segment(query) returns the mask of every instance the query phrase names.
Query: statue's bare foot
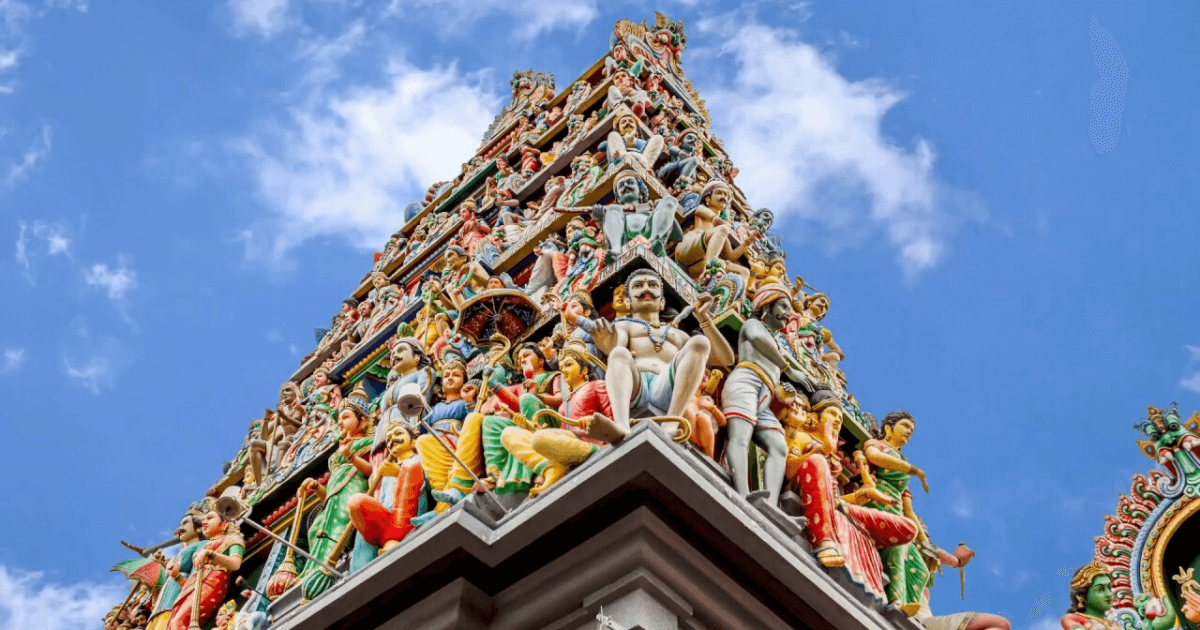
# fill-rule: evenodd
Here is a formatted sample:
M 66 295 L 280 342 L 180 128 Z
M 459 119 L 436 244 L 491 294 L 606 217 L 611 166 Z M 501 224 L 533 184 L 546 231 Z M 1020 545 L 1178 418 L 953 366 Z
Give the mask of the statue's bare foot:
M 588 436 L 593 439 L 609 443 L 615 442 L 627 436 L 630 428 L 620 425 L 602 414 L 597 412 L 592 417 L 587 429 Z
M 827 541 L 819 545 L 815 552 L 818 562 L 825 567 L 841 567 L 845 565 L 846 560 L 840 549 L 835 543 Z
M 555 465 L 550 465 L 543 471 L 541 483 L 530 491 L 530 496 L 533 497 L 548 489 L 562 478 L 570 470 L 566 467 Z

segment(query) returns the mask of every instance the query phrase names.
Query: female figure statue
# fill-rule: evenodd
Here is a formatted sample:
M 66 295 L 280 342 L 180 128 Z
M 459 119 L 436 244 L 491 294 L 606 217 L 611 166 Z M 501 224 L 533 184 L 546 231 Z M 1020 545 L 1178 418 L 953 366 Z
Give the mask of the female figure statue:
M 1067 613 L 1059 620 L 1063 630 L 1122 630 L 1122 625 L 1106 615 L 1113 606 L 1112 580 L 1102 565 L 1094 561 L 1078 569 L 1070 581 L 1070 595 L 1071 603 Z M 1166 613 L 1151 620 L 1139 620 L 1145 622 L 1140 626 L 1152 630 L 1164 630 L 1175 626 L 1176 614 L 1168 597 L 1162 600 Z
M 339 448 L 329 457 L 328 466 L 330 475 L 327 484 L 323 485 L 314 478 L 308 478 L 301 484 L 300 491 L 302 495 L 315 491 L 323 503 L 323 508 L 308 530 L 309 554 L 333 565 L 355 531 L 350 527 L 349 498 L 355 494 L 366 492 L 367 478 L 373 470 L 366 458 L 374 441 L 369 434 L 370 420 L 367 409 L 368 399 L 361 385 L 343 400 L 338 416 L 340 433 Z M 310 600 L 333 585 L 335 578 L 310 560 L 299 577 L 305 600 Z
M 204 514 L 201 525 L 202 532 L 208 540 L 194 552 L 192 559 L 194 570 L 184 583 L 172 609 L 166 630 L 187 630 L 190 626 L 204 626 L 214 615 L 226 596 L 233 572 L 240 568 L 245 547 L 245 542 L 236 524 L 226 520 L 216 510 Z M 195 605 L 198 597 L 199 605 Z
M 901 453 L 901 449 L 909 440 L 915 428 L 915 420 L 908 411 L 892 411 L 882 419 L 878 436 L 866 442 L 865 453 L 878 487 L 891 501 L 887 503 L 875 503 L 871 506 L 896 515 L 913 517 L 905 514 L 905 504 L 911 496 L 907 488 L 911 475 L 918 478 L 927 493 L 928 489 L 924 471 L 908 462 Z M 886 591 L 889 603 L 894 603 L 912 617 L 919 610 L 921 593 L 929 576 L 929 569 L 919 549 L 910 543 L 882 549 L 883 566 L 890 579 Z

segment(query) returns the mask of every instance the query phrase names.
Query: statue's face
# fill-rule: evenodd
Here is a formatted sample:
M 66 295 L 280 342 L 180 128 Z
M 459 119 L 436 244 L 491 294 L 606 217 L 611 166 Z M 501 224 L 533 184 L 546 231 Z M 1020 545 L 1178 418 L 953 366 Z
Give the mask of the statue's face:
M 697 135 L 694 133 L 688 133 L 683 136 L 680 141 L 680 145 L 682 149 L 689 153 L 693 152 L 697 145 Z
M 186 516 L 180 520 L 180 524 L 175 533 L 176 536 L 182 539 L 189 538 L 196 534 L 194 525 L 190 516 Z
M 447 251 L 445 255 L 446 265 L 446 270 L 454 271 L 463 265 L 466 261 L 465 257 L 454 251 Z
M 553 357 L 555 353 L 554 341 L 552 337 L 545 337 L 538 341 L 538 347 L 546 357 Z
M 660 278 L 648 275 L 639 275 L 627 284 L 627 292 L 629 297 L 631 310 L 635 312 L 660 312 L 665 306 L 665 300 L 663 296 L 663 284 Z
M 412 440 L 408 431 L 402 425 L 395 425 L 388 430 L 387 438 L 389 453 L 395 458 L 399 458 L 411 449 L 412 445 Z
M 1098 576 L 1093 581 L 1087 592 L 1085 602 L 1086 606 L 1090 609 L 1103 612 L 1108 610 L 1112 607 L 1113 599 L 1111 584 L 1111 579 L 1107 576 Z
M 903 419 L 893 425 L 885 427 L 885 436 L 888 442 L 898 447 L 905 445 L 910 440 L 915 428 L 913 421 L 908 419 Z
M 585 377 L 584 368 L 574 356 L 569 354 L 562 357 L 559 367 L 564 379 L 570 383 L 578 383 L 583 381 Z
M 519 362 L 522 368 L 523 374 L 526 378 L 530 378 L 542 372 L 544 367 L 543 361 L 535 352 L 527 348 L 520 351 L 519 356 Z
M 499 289 L 504 288 L 503 282 L 498 278 L 490 278 L 487 283 L 486 287 L 488 290 Z
M 314 385 L 317 387 L 322 387 L 329 384 L 329 379 L 327 373 L 323 372 L 318 372 L 314 377 Z
M 638 202 L 640 195 L 639 183 L 636 177 L 628 176 L 617 181 L 614 187 L 615 195 L 619 203 L 625 204 Z
M 826 444 L 826 454 L 831 453 L 837 448 L 837 436 L 839 435 L 842 425 L 842 411 L 839 406 L 832 406 L 822 410 L 820 416 L 820 424 L 824 428 L 822 441 Z
M 787 274 L 786 264 L 781 261 L 777 261 L 770 266 L 769 270 L 769 274 L 778 278 L 785 278 Z
M 810 309 L 815 317 L 819 319 L 824 317 L 827 313 L 829 308 L 829 303 L 824 297 L 820 297 L 812 302 Z
M 577 298 L 571 298 L 565 305 L 565 310 L 579 317 L 584 317 L 587 313 L 587 307 Z
M 387 284 L 387 278 L 381 275 L 376 275 L 378 276 L 374 276 L 372 281 L 375 288 L 381 288 Z
M 722 210 L 728 207 L 730 194 L 728 189 L 723 186 L 716 187 L 708 198 L 706 204 L 710 209 Z
M 408 372 L 417 366 L 418 362 L 418 358 L 408 343 L 397 343 L 393 350 L 393 364 L 397 371 L 404 372 Z
M 620 312 L 627 312 L 629 309 L 628 297 L 626 288 L 622 286 L 613 291 L 613 306 L 615 311 Z
M 349 435 L 354 433 L 358 430 L 359 424 L 359 418 L 356 412 L 344 405 L 338 416 L 338 423 L 343 435 Z
M 767 306 L 764 312 L 763 318 L 766 325 L 773 330 L 778 330 L 784 327 L 793 312 L 791 306 L 790 301 L 786 299 L 778 299 Z
M 637 129 L 636 120 L 631 116 L 624 116 L 617 121 L 617 129 L 619 134 L 623 136 L 627 136 L 635 134 Z
M 202 531 L 205 537 L 211 539 L 221 535 L 224 528 L 224 522 L 217 512 L 210 511 L 203 516 Z
M 465 381 L 465 375 L 460 367 L 456 366 L 443 371 L 442 379 L 441 381 L 444 392 L 461 392 L 463 386 Z

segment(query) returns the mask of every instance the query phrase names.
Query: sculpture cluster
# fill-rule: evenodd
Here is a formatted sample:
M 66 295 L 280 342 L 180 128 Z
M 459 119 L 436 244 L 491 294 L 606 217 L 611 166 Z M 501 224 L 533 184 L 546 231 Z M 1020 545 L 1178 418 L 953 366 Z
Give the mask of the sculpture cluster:
M 823 324 L 831 300 L 788 272 L 769 209 L 752 210 L 734 183 L 737 173 L 709 127 L 703 103 L 679 70 L 678 55 L 686 44 L 682 24 L 659 15 L 655 26 L 619 22 L 605 63 L 556 96 L 552 76 L 528 71 L 513 74 L 512 99 L 489 129 L 478 152 L 452 181 L 435 184 L 405 212 L 404 224 L 377 254 L 362 286 L 345 301 L 297 373 L 281 387 L 278 403 L 253 422 L 242 448 L 209 495 L 272 509 L 263 524 L 287 534 L 287 544 L 275 543 L 241 612 L 219 608 L 242 561 L 265 547 L 262 534 L 245 542 L 235 532 L 236 515 L 197 504 L 177 533 L 184 546 L 165 566 L 167 586 L 149 584 L 112 612 L 107 628 L 134 627 L 141 614 L 152 627 L 179 630 L 217 618 L 219 628 L 262 622 L 266 602 L 296 587 L 309 600 L 336 583 L 335 566 L 356 571 L 465 499 L 508 510 L 551 489 L 587 459 L 601 456 L 639 421 L 658 421 L 692 452 L 725 465 L 739 493 L 761 492 L 771 504 L 805 517 L 815 556 L 825 567 L 845 567 L 864 588 L 916 615 L 940 565 L 963 567 L 973 554 L 964 546 L 949 554 L 932 544 L 909 499 L 908 480 L 926 476 L 900 453 L 916 427 L 911 413 L 891 412 L 875 430 L 846 387 L 841 350 Z

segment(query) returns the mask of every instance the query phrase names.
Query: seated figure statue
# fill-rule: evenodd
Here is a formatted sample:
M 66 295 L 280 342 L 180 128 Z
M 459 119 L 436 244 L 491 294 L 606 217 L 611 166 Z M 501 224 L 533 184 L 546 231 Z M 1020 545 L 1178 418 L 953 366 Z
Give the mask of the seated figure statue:
M 604 148 L 610 169 L 626 161 L 635 162 L 647 171 L 651 171 L 665 147 L 664 137 L 657 134 L 651 135 L 647 141 L 639 138 L 639 128 L 637 120 L 633 115 L 626 113 L 617 118 L 613 130 L 609 132 Z
M 613 184 L 616 203 L 593 207 L 593 214 L 601 224 L 610 258 L 616 257 L 633 241 L 640 238 L 648 242 L 652 252 L 658 256 L 666 256 L 666 245 L 669 240 L 678 240 L 682 233 L 675 216 L 679 208 L 677 200 L 669 196 L 661 198 L 653 206 L 649 201 L 649 190 L 639 175 L 633 172 L 625 172 L 618 176 Z

